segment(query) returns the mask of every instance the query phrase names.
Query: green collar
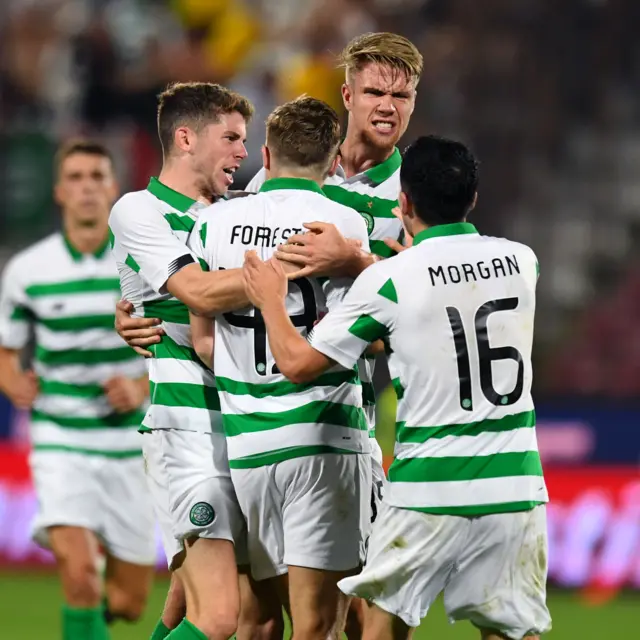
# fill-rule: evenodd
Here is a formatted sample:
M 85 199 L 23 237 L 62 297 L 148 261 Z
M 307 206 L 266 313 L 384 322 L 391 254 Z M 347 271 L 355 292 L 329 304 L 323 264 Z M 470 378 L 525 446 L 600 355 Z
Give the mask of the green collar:
M 75 247 L 72 245 L 67 236 L 63 232 L 63 240 L 66 247 L 74 262 L 78 262 L 81 261 L 85 254 L 81 252 Z M 97 259 L 101 259 L 105 254 L 110 244 L 110 240 L 108 236 L 102 245 L 98 247 L 96 251 L 91 254 Z
M 370 180 L 376 184 L 381 184 L 391 177 L 401 166 L 402 158 L 399 149 L 396 147 L 392 155 L 383 162 L 365 171 L 364 173 Z
M 157 178 L 152 177 L 147 188 L 150 193 L 156 197 L 182 213 L 186 213 L 193 205 L 196 201 L 191 198 L 180 193 L 168 187 L 162 183 Z
M 466 234 L 477 234 L 478 232 L 473 224 L 466 222 L 458 222 L 460 223 L 443 224 L 430 227 L 421 231 L 415 235 L 413 242 L 413 246 L 417 245 L 421 242 L 430 238 Z
M 283 177 L 279 178 L 272 178 L 265 181 L 260 188 L 259 192 L 285 189 L 296 190 L 305 190 L 315 192 L 321 195 L 325 195 L 319 185 L 315 182 L 311 180 L 302 178 L 294 178 Z

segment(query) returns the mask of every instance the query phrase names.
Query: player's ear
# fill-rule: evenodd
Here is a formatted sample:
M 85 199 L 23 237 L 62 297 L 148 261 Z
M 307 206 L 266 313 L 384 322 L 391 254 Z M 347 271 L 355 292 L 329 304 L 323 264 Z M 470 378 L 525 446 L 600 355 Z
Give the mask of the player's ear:
M 195 138 L 196 138 L 195 132 L 188 127 L 184 126 L 177 127 L 174 133 L 174 147 L 179 151 L 186 153 L 192 152 L 196 142 Z
M 330 165 L 329 170 L 327 176 L 331 177 L 335 175 L 337 170 L 340 163 L 340 155 L 338 154 L 337 153 Z
M 477 203 L 478 195 L 477 191 L 476 191 L 473 198 L 472 202 L 468 210 L 468 212 L 472 211 L 475 207 Z
M 60 182 L 56 182 L 53 193 L 55 202 L 58 206 L 63 207 L 64 205 L 64 198 L 63 189 Z
M 409 199 L 405 192 L 401 191 L 399 197 L 399 207 L 404 217 L 405 216 L 412 217 L 413 215 L 413 208 Z
M 262 145 L 261 149 L 261 153 L 263 165 L 266 171 L 270 171 L 271 158 L 270 151 L 266 145 Z
M 341 92 L 345 109 L 348 111 L 350 111 L 352 107 L 352 94 L 351 87 L 345 82 L 341 88 Z

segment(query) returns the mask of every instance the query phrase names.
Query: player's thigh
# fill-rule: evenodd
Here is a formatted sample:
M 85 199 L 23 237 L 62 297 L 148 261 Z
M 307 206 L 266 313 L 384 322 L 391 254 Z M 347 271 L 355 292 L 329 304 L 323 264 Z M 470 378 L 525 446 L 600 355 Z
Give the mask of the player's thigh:
M 185 588 L 188 615 L 196 618 L 204 616 L 210 619 L 232 619 L 237 622 L 240 606 L 238 582 L 238 574 L 233 544 L 230 540 L 218 539 L 192 538 L 186 541 L 186 556 L 179 571 Z
M 368 455 L 323 454 L 289 460 L 277 464 L 275 472 L 276 485 L 284 498 L 283 512 L 284 558 L 286 565 L 331 571 L 350 571 L 360 566 L 363 537 L 362 526 L 367 521 L 370 510 L 370 459 Z
M 163 429 L 160 433 L 160 455 L 162 460 L 164 478 L 168 493 L 173 535 L 184 547 L 184 540 L 195 538 L 229 541 L 232 545 L 244 542 L 245 524 L 231 479 L 228 466 L 222 465 L 221 458 L 225 460 L 226 444 L 221 433 L 205 433 Z
M 231 475 L 236 493 L 246 524 L 248 558 L 253 579 L 260 582 L 285 574 L 287 570 L 284 560 L 283 497 L 275 483 L 274 475 L 277 465 L 267 465 L 259 467 L 246 469 L 231 469 Z
M 146 566 L 146 574 L 156 561 L 155 524 L 152 502 L 149 500 L 148 485 L 145 475 L 145 466 L 143 457 L 138 455 L 120 459 L 106 459 L 100 467 L 100 485 L 104 494 L 101 501 L 104 514 L 104 520 L 100 534 L 109 556 L 133 566 Z
M 482 629 L 493 629 L 509 637 L 523 637 L 543 633 L 550 628 L 550 618 L 546 603 L 547 551 L 546 513 L 544 506 L 539 506 L 529 511 L 491 515 L 471 520 L 469 539 L 458 559 L 458 569 L 445 589 L 444 602 L 449 616 L 455 619 L 468 619 Z
M 363 640 L 408 640 L 412 638 L 414 629 L 410 627 L 400 618 L 393 614 L 388 612 L 374 604 L 367 606 L 365 617 L 365 623 L 363 636 Z
M 101 457 L 76 453 L 53 451 L 33 451 L 30 456 L 30 465 L 38 501 L 38 511 L 33 526 L 33 537 L 41 546 L 50 547 L 50 529 L 55 526 L 64 526 L 86 529 L 101 534 L 105 520 L 103 504 L 104 493 L 100 484 L 99 470 L 102 462 Z
M 290 565 L 288 574 L 290 607 L 294 634 L 294 638 L 339 638 L 344 627 L 349 598 L 339 590 L 337 584 L 340 580 L 348 575 L 353 574 L 355 570 L 345 571 L 331 571 L 308 568 Z
M 466 539 L 468 523 L 465 519 L 431 515 L 391 506 L 383 502 L 369 541 L 366 563 L 361 573 L 341 581 L 340 588 L 347 594 L 363 598 L 400 618 L 408 627 L 417 627 L 448 579 L 461 545 Z
M 112 613 L 129 620 L 137 620 L 142 614 L 146 605 L 152 584 L 154 572 L 154 565 L 144 565 L 127 562 L 108 554 L 105 575 L 105 589 L 109 608 Z

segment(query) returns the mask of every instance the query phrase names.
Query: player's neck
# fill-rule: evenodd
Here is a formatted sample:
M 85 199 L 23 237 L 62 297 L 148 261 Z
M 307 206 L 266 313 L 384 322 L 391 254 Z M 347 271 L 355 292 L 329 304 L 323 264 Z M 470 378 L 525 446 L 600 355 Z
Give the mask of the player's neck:
M 210 204 L 209 198 L 204 198 L 197 185 L 193 174 L 188 168 L 183 166 L 179 163 L 173 163 L 169 162 L 164 164 L 158 179 L 162 184 L 179 193 L 196 201 L 205 201 Z
M 82 254 L 93 254 L 103 247 L 108 238 L 108 225 L 106 219 L 103 223 L 99 223 L 94 226 L 87 226 L 74 224 L 68 221 L 64 222 L 63 227 L 65 236 L 72 247 Z
M 381 148 L 373 145 L 366 140 L 356 134 L 351 134 L 348 129 L 346 136 L 340 148 L 341 165 L 347 178 L 354 176 L 382 163 L 394 153 L 395 145 L 388 148 Z
M 308 180 L 314 182 L 320 186 L 322 186 L 324 182 L 324 178 L 314 173 L 302 171 L 297 171 L 286 168 L 278 169 L 280 168 L 272 168 L 267 171 L 267 178 L 270 179 L 283 178 Z

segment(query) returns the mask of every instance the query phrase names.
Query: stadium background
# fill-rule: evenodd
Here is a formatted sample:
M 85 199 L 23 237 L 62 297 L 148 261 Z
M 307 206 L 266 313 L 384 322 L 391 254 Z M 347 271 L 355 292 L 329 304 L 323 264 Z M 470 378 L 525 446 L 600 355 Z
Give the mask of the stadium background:
M 472 147 L 482 161 L 480 199 L 473 219 L 485 234 L 505 235 L 533 246 L 541 266 L 535 352 L 535 396 L 538 407 L 539 439 L 552 500 L 549 510 L 551 607 L 555 638 L 635 637 L 640 619 L 640 267 L 637 260 L 640 230 L 640 47 L 635 33 L 640 5 L 630 0 L 233 0 L 2 0 L 0 14 L 0 265 L 15 251 L 57 227 L 58 217 L 51 200 L 53 150 L 59 141 L 78 133 L 100 137 L 113 149 L 123 190 L 142 188 L 160 166 L 154 128 L 154 96 L 169 80 L 215 80 L 246 94 L 258 107 L 249 135 L 249 156 L 234 185 L 241 188 L 258 168 L 264 118 L 274 105 L 306 92 L 339 108 L 340 73 L 333 67 L 333 57 L 354 34 L 376 30 L 397 31 L 411 38 L 424 53 L 426 66 L 407 140 L 420 133 L 436 132 L 461 139 Z M 29 543 L 28 524 L 36 507 L 26 463 L 27 421 L 0 398 L 0 637 L 18 640 L 56 638 L 60 598 L 48 555 Z M 475 637 L 471 628 L 447 625 L 438 607 L 417 636 L 459 639 Z M 166 582 L 160 576 L 146 620 L 137 628 L 115 627 L 113 639 L 142 638 L 160 610 Z M 379 415 L 382 442 L 387 455 L 393 450 L 394 396 L 387 391 Z

